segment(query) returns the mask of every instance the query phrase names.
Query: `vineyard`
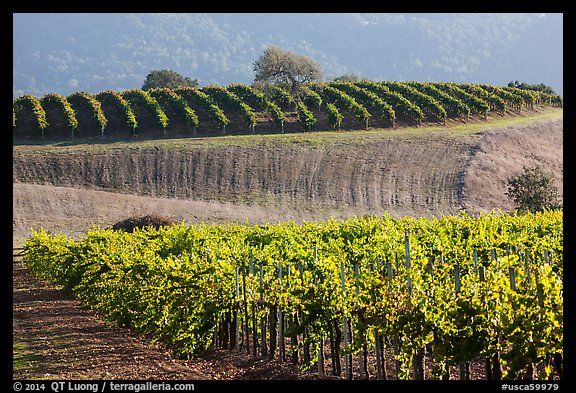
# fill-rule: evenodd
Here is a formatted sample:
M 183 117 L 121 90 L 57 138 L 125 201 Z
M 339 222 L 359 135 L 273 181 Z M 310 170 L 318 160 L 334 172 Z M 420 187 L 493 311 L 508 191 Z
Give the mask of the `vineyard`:
M 58 285 L 121 326 L 131 326 L 184 359 L 203 354 L 209 348 L 222 348 L 297 364 L 302 372 L 315 373 L 320 377 L 375 379 L 469 379 L 471 363 L 484 363 L 485 379 L 539 379 L 562 378 L 563 362 L 563 220 L 561 211 L 546 211 L 533 214 L 481 214 L 475 217 L 464 214 L 431 219 L 378 217 L 374 216 L 298 224 L 290 222 L 254 226 L 234 224 L 220 225 L 178 225 L 136 228 L 131 232 L 94 228 L 77 240 L 39 230 L 26 241 L 24 262 L 35 275 Z
M 456 119 L 468 122 L 471 115 L 485 120 L 490 113 L 518 112 L 538 106 L 563 106 L 563 96 L 511 87 L 501 87 L 483 84 L 424 82 L 379 82 L 364 80 L 355 82 L 308 83 L 303 86 L 296 97 L 276 85 L 250 86 L 236 83 L 226 87 L 213 85 L 200 88 L 154 89 L 148 90 L 134 89 L 122 92 L 104 91 L 97 94 L 78 92 L 66 97 L 53 93 L 40 98 L 25 94 L 13 101 L 13 140 L 56 140 L 78 138 L 127 138 L 137 136 L 160 137 L 178 137 L 198 135 L 220 135 L 228 133 L 251 133 L 290 132 L 318 130 L 384 128 L 403 126 L 419 126 L 425 123 L 446 124 L 447 119 Z

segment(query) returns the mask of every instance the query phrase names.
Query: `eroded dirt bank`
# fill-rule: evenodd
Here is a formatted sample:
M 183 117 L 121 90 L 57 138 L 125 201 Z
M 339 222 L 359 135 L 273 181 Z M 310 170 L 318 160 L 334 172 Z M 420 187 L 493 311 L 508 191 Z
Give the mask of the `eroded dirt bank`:
M 89 153 L 24 155 L 14 157 L 13 183 L 30 183 L 99 190 L 135 195 L 248 203 L 337 206 L 350 205 L 373 209 L 403 207 L 417 208 L 429 205 L 435 208 L 452 208 L 458 204 L 458 188 L 454 186 L 468 155 L 471 141 L 452 138 L 438 138 L 434 141 L 416 138 L 398 138 L 351 146 L 336 144 L 320 146 L 283 146 L 271 145 L 203 147 L 187 151 L 156 149 L 132 151 L 117 151 L 94 154 Z

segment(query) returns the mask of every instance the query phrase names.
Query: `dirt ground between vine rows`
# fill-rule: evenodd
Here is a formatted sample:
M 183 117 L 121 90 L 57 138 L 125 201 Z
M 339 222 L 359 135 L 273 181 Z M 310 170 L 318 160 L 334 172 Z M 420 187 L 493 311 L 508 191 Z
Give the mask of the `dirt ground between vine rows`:
M 305 378 L 307 375 L 297 375 L 288 364 L 280 364 L 275 361 L 264 361 L 236 351 L 221 350 L 209 352 L 204 358 L 185 360 L 175 358 L 159 345 L 151 345 L 149 341 L 130 330 L 112 325 L 95 312 L 85 307 L 77 300 L 66 296 L 58 289 L 36 278 L 22 265 L 16 263 L 13 270 L 13 316 L 14 362 L 13 379 L 27 379 L 158 380 L 218 380 L 241 379 L 286 379 Z
M 265 357 L 248 355 L 246 351 L 210 350 L 204 357 L 187 360 L 176 358 L 159 345 L 153 345 L 144 337 L 129 329 L 112 325 L 96 312 L 85 307 L 76 299 L 66 296 L 58 289 L 43 281 L 36 278 L 20 263 L 15 263 L 13 271 L 13 333 L 14 359 L 13 380 L 39 379 L 44 380 L 298 380 L 318 380 L 317 370 L 301 372 L 289 363 Z M 484 379 L 483 361 L 479 360 L 471 364 L 471 379 Z M 332 375 L 328 344 L 324 350 L 327 357 L 325 364 L 326 376 L 322 379 L 342 379 L 344 374 L 340 377 Z M 370 380 L 375 378 L 374 353 L 369 353 Z M 388 360 L 386 371 L 388 379 L 395 379 L 393 362 Z M 458 371 L 454 367 L 451 371 L 451 379 L 458 379 Z M 353 379 L 359 379 L 358 368 L 353 366 Z M 430 377 L 431 365 L 427 365 L 426 376 Z

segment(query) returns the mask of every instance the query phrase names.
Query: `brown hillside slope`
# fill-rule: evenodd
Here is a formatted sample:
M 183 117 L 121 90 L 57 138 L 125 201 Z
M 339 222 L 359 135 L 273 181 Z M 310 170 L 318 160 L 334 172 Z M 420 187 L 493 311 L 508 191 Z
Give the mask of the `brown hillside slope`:
M 512 208 L 504 193 L 506 179 L 526 165 L 538 164 L 553 173 L 561 191 L 563 176 L 563 123 L 561 115 L 551 119 L 501 127 L 486 128 L 474 133 L 424 132 L 404 133 L 396 135 L 362 133 L 363 138 L 305 139 L 276 141 L 272 138 L 227 140 L 223 143 L 196 143 L 193 139 L 169 146 L 159 142 L 143 143 L 137 146 L 82 149 L 77 148 L 39 149 L 29 146 L 15 147 L 13 161 L 13 232 L 16 240 L 29 234 L 29 228 L 43 228 L 76 236 L 93 225 L 108 226 L 129 216 L 154 213 L 188 223 L 229 221 L 259 223 L 292 220 L 297 221 L 387 212 L 394 216 L 428 216 L 455 213 L 462 209 L 475 213 L 501 207 L 505 210 Z
M 563 119 L 553 121 L 532 123 L 522 126 L 509 126 L 487 130 L 474 152 L 466 169 L 463 181 L 462 202 L 463 207 L 472 214 L 481 211 L 488 211 L 497 205 L 505 211 L 514 209 L 513 203 L 503 195 L 509 176 L 520 173 L 524 166 L 540 166 L 553 175 L 558 192 L 563 196 Z

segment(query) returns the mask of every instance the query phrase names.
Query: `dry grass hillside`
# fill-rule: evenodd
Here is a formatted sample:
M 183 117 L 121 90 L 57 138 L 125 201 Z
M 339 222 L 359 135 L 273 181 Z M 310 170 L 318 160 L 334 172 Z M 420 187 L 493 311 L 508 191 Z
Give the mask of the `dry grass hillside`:
M 524 166 L 539 166 L 543 168 L 554 177 L 556 186 L 561 196 L 563 192 L 563 120 L 533 123 L 520 126 L 514 125 L 490 129 L 485 131 L 468 164 L 463 178 L 462 205 L 469 213 L 477 213 L 481 211 L 487 211 L 497 206 L 506 211 L 514 209 L 513 203 L 507 198 L 503 197 L 502 191 L 506 186 L 507 179 L 512 175 L 521 172 Z
M 32 228 L 43 228 L 77 237 L 94 225 L 107 226 L 133 215 L 157 214 L 188 223 L 211 222 L 249 222 L 253 224 L 289 220 L 317 220 L 386 212 L 394 216 L 430 216 L 455 213 L 463 209 L 473 214 L 495 208 L 513 209 L 505 195 L 507 178 L 521 170 L 523 165 L 540 165 L 553 174 L 561 192 L 563 177 L 563 111 L 549 109 L 542 112 L 508 119 L 497 122 L 448 127 L 395 130 L 248 136 L 99 143 L 16 145 L 13 149 L 13 231 L 15 244 L 21 244 Z

